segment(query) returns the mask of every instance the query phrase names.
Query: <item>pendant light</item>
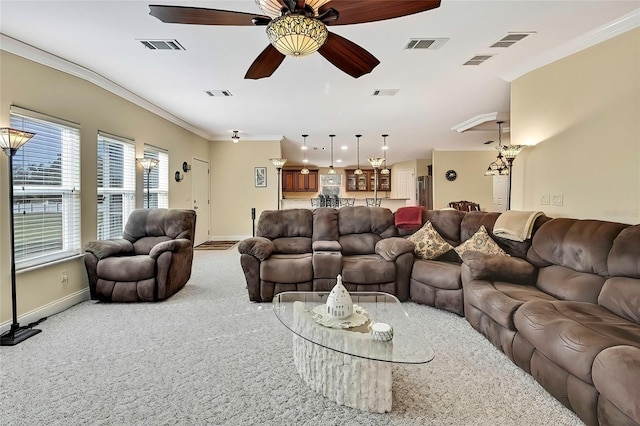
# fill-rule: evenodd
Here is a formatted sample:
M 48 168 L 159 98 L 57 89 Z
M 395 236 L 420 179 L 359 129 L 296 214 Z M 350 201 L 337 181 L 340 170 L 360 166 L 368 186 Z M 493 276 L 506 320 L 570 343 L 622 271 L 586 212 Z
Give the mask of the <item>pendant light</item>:
M 333 149 L 334 145 L 333 138 L 336 136 L 333 134 L 330 135 L 330 157 L 331 155 L 330 161 L 331 159 L 330 168 L 327 174 L 336 174 L 336 172 L 333 166 Z
M 360 168 L 359 163 L 359 158 L 360 140 L 361 134 L 356 134 L 358 135 L 355 135 L 357 139 L 357 168 L 354 172 L 354 174 L 359 175 L 363 174 L 363 172 Z
M 383 140 L 383 145 L 382 149 L 384 154 L 384 163 L 383 161 L 384 166 L 383 168 L 380 172 L 381 175 L 389 175 L 390 171 L 387 167 L 387 162 L 386 153 L 388 149 L 386 142 L 386 138 L 389 134 L 382 134 Z
M 308 168 L 306 166 L 307 161 L 308 163 L 307 156 L 307 151 L 306 138 L 308 137 L 307 133 L 302 135 L 303 139 L 303 145 L 301 149 L 304 151 L 304 156 L 303 163 L 305 163 L 305 166 L 301 169 L 300 173 L 304 175 L 309 174 L 310 172 Z
M 502 127 L 503 121 L 498 121 L 497 123 L 499 127 L 498 140 L 498 147 L 496 147 L 499 153 L 496 160 L 489 165 L 487 170 L 484 174 L 485 176 L 504 175 L 509 175 L 509 168 L 507 164 L 504 160 L 503 153 L 503 147 L 501 143 Z

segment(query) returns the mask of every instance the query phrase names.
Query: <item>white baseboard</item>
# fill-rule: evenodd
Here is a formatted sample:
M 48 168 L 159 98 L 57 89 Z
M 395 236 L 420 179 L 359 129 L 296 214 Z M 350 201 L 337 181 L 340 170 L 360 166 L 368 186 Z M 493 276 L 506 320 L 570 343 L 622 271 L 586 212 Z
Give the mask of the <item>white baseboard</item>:
M 251 237 L 251 235 L 226 235 L 224 236 L 213 236 L 209 238 L 209 241 L 236 241 L 234 240 L 241 241 Z
M 81 290 L 26 313 L 18 316 L 18 321 L 22 327 L 37 321 L 43 318 L 51 316 L 63 311 L 79 303 L 90 299 L 90 294 L 88 286 L 86 289 Z M 0 333 L 3 333 L 9 330 L 12 322 L 11 320 L 10 320 L 0 324 Z

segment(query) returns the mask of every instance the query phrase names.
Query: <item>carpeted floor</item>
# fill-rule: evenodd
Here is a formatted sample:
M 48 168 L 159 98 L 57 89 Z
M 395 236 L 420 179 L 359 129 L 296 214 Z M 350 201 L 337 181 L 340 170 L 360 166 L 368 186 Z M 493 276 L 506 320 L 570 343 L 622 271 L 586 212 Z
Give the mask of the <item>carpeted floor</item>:
M 191 280 L 184 289 L 165 302 L 153 304 L 103 304 L 92 301 L 83 302 L 39 324 L 42 333 L 14 347 L 0 347 L 0 424 L 4 426 L 27 425 L 392 425 L 582 425 L 578 418 L 549 395 L 528 375 L 517 367 L 458 316 L 421 305 L 405 303 L 406 311 L 417 320 L 415 333 L 427 333 L 436 354 L 433 362 L 423 365 L 393 365 L 393 412 L 385 414 L 373 414 L 337 405 L 307 388 L 293 368 L 290 332 L 274 317 L 270 304 L 249 303 L 237 250 L 196 252 Z
M 195 247 L 196 250 L 227 250 L 232 248 L 240 241 L 208 241 Z

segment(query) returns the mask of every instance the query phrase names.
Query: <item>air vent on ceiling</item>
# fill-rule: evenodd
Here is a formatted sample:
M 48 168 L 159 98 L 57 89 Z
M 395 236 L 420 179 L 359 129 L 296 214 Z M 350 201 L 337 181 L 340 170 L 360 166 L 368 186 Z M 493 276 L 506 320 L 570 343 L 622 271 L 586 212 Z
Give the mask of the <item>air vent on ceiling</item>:
M 233 96 L 230 91 L 226 90 L 208 90 L 210 91 L 205 91 L 209 96 L 214 97 L 219 97 L 223 96 L 224 97 L 228 97 Z
M 373 92 L 373 96 L 394 96 L 398 93 L 399 89 L 378 89 Z
M 408 43 L 405 45 L 404 49 L 425 49 L 434 50 L 439 48 L 446 43 L 450 39 L 444 38 L 427 38 L 425 39 L 410 39 Z
M 492 57 L 494 55 L 476 55 L 463 64 L 464 65 L 479 65 L 481 64 Z
M 489 47 L 509 47 L 528 36 L 535 32 L 520 32 L 516 33 L 514 32 L 512 33 L 508 33 L 496 42 Z
M 151 50 L 187 50 L 176 40 L 138 40 L 147 48 Z

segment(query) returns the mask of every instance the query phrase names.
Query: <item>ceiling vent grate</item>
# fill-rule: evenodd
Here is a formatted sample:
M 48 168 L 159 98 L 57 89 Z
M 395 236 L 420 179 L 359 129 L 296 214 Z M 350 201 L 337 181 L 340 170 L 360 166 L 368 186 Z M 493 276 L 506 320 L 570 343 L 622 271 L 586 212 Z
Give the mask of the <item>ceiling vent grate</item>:
M 508 33 L 496 42 L 489 47 L 496 48 L 504 48 L 509 47 L 516 43 L 535 33 L 533 32 L 520 32 L 516 33 L 515 32 L 511 33 Z
M 372 95 L 375 96 L 394 96 L 398 93 L 399 89 L 378 89 L 374 91 Z
M 206 94 L 212 97 L 229 97 L 233 96 L 230 91 L 226 90 L 209 90 L 204 92 L 206 93 Z
M 187 50 L 176 40 L 139 40 L 147 49 L 154 50 Z
M 464 65 L 479 65 L 481 64 L 492 57 L 494 55 L 476 55 L 463 64 Z
M 410 39 L 404 47 L 404 49 L 410 49 L 408 50 L 419 49 L 423 49 L 434 50 L 439 48 L 446 43 L 449 39 L 445 38 L 432 38 L 430 39 Z

